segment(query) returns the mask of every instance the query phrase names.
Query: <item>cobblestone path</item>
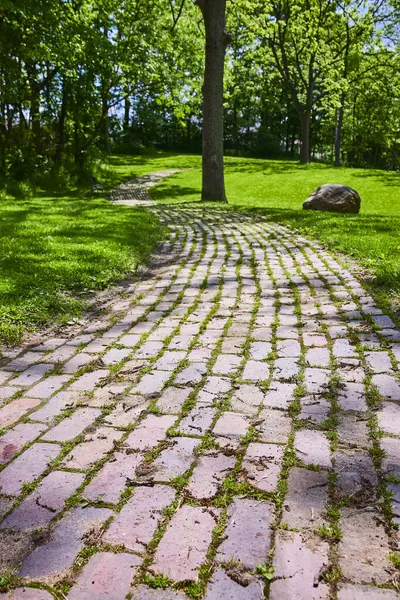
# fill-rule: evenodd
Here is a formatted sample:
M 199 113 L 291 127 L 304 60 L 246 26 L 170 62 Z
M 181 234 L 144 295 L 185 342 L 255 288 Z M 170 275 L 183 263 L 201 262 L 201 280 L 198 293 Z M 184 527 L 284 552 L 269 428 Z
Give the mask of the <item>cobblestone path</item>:
M 151 207 L 172 231 L 148 278 L 129 287 L 108 316 L 94 321 L 72 338 L 52 338 L 4 360 L 1 368 L 0 507 L 0 538 L 1 586 L 11 583 L 13 600 L 63 599 L 74 600 L 178 600 L 190 597 L 211 600 L 329 600 L 389 600 L 400 597 L 396 563 L 400 509 L 400 334 L 389 317 L 383 314 L 352 274 L 319 247 L 287 229 L 250 216 L 226 211 Z

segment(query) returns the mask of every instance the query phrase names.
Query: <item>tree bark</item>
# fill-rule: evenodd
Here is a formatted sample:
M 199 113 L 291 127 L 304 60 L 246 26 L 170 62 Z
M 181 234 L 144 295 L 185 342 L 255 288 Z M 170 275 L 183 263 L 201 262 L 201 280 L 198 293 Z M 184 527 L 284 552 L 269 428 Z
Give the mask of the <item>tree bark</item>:
M 65 136 L 65 124 L 67 112 L 68 94 L 68 82 L 64 77 L 62 84 L 62 95 L 60 113 L 58 124 L 57 138 L 57 142 L 55 156 L 55 162 L 59 164 L 62 162 L 62 157 L 64 148 Z
M 301 137 L 300 160 L 300 164 L 306 164 L 310 163 L 310 110 L 306 108 L 303 112 L 301 116 Z
M 342 92 L 341 97 L 336 128 L 335 131 L 335 156 L 334 167 L 341 167 L 341 142 L 343 126 L 344 111 L 344 107 L 346 95 L 345 92 Z
M 196 0 L 196 3 L 202 11 L 206 33 L 204 83 L 203 88 L 203 144 L 202 167 L 202 201 L 227 201 L 225 190 L 223 152 L 224 132 L 223 91 L 225 50 L 228 39 L 225 29 L 226 18 L 225 14 L 226 8 L 226 0 Z

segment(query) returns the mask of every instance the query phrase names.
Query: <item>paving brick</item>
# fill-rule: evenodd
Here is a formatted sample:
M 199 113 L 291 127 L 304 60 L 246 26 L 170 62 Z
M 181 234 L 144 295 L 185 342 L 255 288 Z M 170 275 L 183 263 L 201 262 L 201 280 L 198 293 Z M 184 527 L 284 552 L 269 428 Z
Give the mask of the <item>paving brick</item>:
M 11 381 L 13 386 L 28 387 L 34 384 L 40 380 L 49 370 L 53 369 L 53 365 L 49 364 L 44 364 L 40 363 L 32 366 L 27 369 L 17 377 Z
M 387 375 L 382 374 L 373 376 L 372 381 L 373 385 L 375 385 L 382 396 L 388 399 L 399 401 L 400 399 L 400 384 L 394 377 Z
M 326 522 L 325 511 L 325 507 L 328 497 L 328 476 L 326 472 L 309 471 L 305 469 L 296 468 L 292 468 L 289 473 L 288 486 L 288 491 L 284 505 L 282 520 L 288 523 L 290 528 L 301 530 L 312 530 L 317 528 Z
M 326 348 L 322 348 L 318 347 L 316 348 L 312 348 L 307 351 L 305 358 L 308 364 L 312 367 L 329 367 L 330 361 L 330 351 Z
M 381 438 L 380 443 L 381 449 L 384 450 L 385 454 L 382 467 L 384 473 L 390 475 L 400 478 L 400 440 L 393 438 Z
M 40 400 L 31 398 L 20 398 L 12 401 L 0 409 L 0 419 L 1 427 L 7 427 L 18 421 L 21 418 L 26 415 L 34 408 L 40 404 Z
M 245 384 L 238 387 L 231 399 L 231 410 L 241 412 L 251 415 L 255 415 L 262 403 L 264 398 L 263 392 L 257 386 Z
M 141 553 L 145 551 L 147 545 L 151 540 L 160 520 L 162 517 L 162 512 L 167 506 L 173 502 L 175 495 L 174 489 L 160 484 L 153 487 L 137 487 L 132 498 L 129 499 L 103 536 L 104 541 L 113 545 L 122 545 L 128 550 Z
M 322 568 L 328 564 L 328 545 L 308 536 L 303 538 L 301 534 L 278 530 L 275 545 L 274 568 L 274 575 L 277 579 L 272 582 L 270 589 L 270 600 L 294 599 L 299 600 L 328 600 L 330 593 L 329 587 L 324 581 L 320 581 L 316 587 L 314 583 L 318 579 Z
M 378 373 L 387 373 L 392 371 L 392 367 L 391 363 L 390 358 L 387 352 L 365 352 L 365 358 L 367 363 L 373 372 Z
M 64 344 L 67 340 L 63 338 L 52 337 L 43 342 L 37 346 L 32 348 L 33 351 L 38 352 L 46 352 L 50 350 L 53 350 L 59 347 Z
M 298 358 L 301 353 L 301 349 L 299 341 L 288 339 L 290 340 L 279 340 L 277 343 L 277 353 L 280 358 Z
M 179 428 L 183 433 L 195 435 L 202 435 L 211 427 L 215 414 L 215 409 L 210 407 L 209 405 L 198 402 L 195 408 L 191 410 L 187 416 L 183 418 L 179 425 Z
M 131 352 L 131 350 L 127 348 L 121 349 L 113 348 L 107 352 L 102 358 L 105 365 L 113 365 L 117 364 L 127 358 Z
M 280 443 L 287 443 L 288 438 L 291 428 L 291 420 L 288 413 L 283 411 L 267 409 L 263 409 L 260 414 L 257 423 L 256 430 L 260 441 L 271 443 L 269 442 Z
M 276 489 L 279 478 L 284 447 L 274 444 L 250 443 L 245 454 L 242 465 L 243 474 L 246 480 L 254 487 L 263 491 L 272 492 Z
M 79 408 L 71 416 L 66 418 L 57 425 L 51 429 L 43 436 L 42 440 L 47 441 L 51 441 L 64 442 L 72 440 L 85 430 L 90 425 L 94 422 L 97 417 L 101 414 L 100 411 L 94 408 Z
M 35 363 L 40 362 L 41 358 L 40 354 L 33 352 L 25 352 L 23 355 L 16 358 L 7 364 L 3 368 L 7 371 L 19 372 L 23 371 Z
M 236 498 L 228 508 L 229 518 L 225 533 L 225 539 L 219 547 L 217 555 L 217 561 L 222 562 L 226 562 L 231 560 L 238 561 L 246 568 L 252 570 L 259 564 L 265 562 L 269 549 L 271 531 L 270 526 L 273 519 L 273 511 L 272 504 L 248 499 L 242 499 Z
M 378 425 L 386 432 L 395 435 L 400 435 L 400 424 L 399 420 L 400 414 L 400 406 L 392 402 L 384 402 L 381 409 L 377 411 Z
M 80 392 L 64 391 L 58 393 L 54 396 L 43 406 L 38 410 L 30 414 L 30 419 L 36 421 L 42 421 L 46 423 L 52 422 L 56 416 L 60 415 L 64 411 L 74 407 L 80 398 Z
M 36 443 L 20 455 L 3 470 L 0 474 L 0 489 L 3 494 L 12 495 L 17 495 L 20 493 L 23 483 L 29 483 L 34 481 L 37 477 L 43 473 L 51 461 L 59 454 L 60 450 L 59 445 Z
M 85 535 L 99 528 L 113 514 L 109 509 L 88 507 L 84 508 L 77 507 L 62 520 L 52 534 L 49 542 L 36 548 L 31 554 L 26 557 L 22 564 L 20 571 L 20 576 L 35 579 L 41 579 L 45 577 L 56 579 L 67 569 L 71 567 L 77 554 L 85 544 Z
M 103 427 L 98 427 L 95 432 L 86 434 L 84 441 L 79 444 L 67 455 L 62 464 L 65 468 L 86 469 L 98 461 L 102 459 L 114 448 L 114 444 L 120 440 L 123 433 L 111 428 Z
M 126 454 L 122 452 L 116 452 L 114 456 L 106 463 L 85 488 L 84 493 L 84 497 L 95 502 L 99 497 L 104 502 L 115 504 L 119 501 L 121 492 L 123 492 L 130 481 L 135 479 L 135 469 L 142 461 L 143 455 L 138 453 Z
M 288 407 L 290 403 L 293 399 L 293 395 L 296 385 L 294 384 L 278 382 L 279 381 L 272 381 L 264 399 L 264 404 L 266 408 L 279 408 L 284 409 Z
M 151 358 L 155 357 L 162 348 L 164 343 L 160 342 L 152 342 L 146 341 L 136 352 L 135 356 L 138 358 Z
M 55 375 L 47 378 L 33 387 L 29 392 L 29 396 L 33 398 L 48 399 L 54 393 L 62 388 L 64 384 L 68 381 L 69 377 L 68 375 Z
M 337 474 L 336 488 L 339 495 L 345 497 L 350 496 L 354 499 L 359 499 L 358 503 L 365 501 L 370 502 L 375 497 L 376 489 L 378 482 L 377 475 L 374 468 L 372 460 L 368 453 L 351 450 L 339 449 L 335 454 L 335 470 Z
M 92 391 L 95 386 L 104 378 L 109 374 L 108 370 L 100 369 L 95 371 L 89 372 L 82 375 L 70 386 L 70 389 L 75 390 Z
M 87 344 L 93 339 L 93 335 L 89 334 L 85 334 L 74 337 L 73 339 L 66 341 L 67 345 L 75 346 L 75 347 L 80 345 L 83 344 Z
M 213 430 L 213 434 L 219 436 L 223 438 L 238 438 L 245 435 L 250 425 L 249 420 L 243 415 L 231 412 L 224 412 L 218 420 Z
M 359 359 L 347 358 L 339 360 L 339 367 L 336 372 L 336 374 L 340 379 L 345 382 L 351 382 L 362 383 L 366 377 L 366 373 L 362 367 Z
M 262 342 L 256 341 L 258 342 L 252 342 L 250 348 L 249 352 L 251 359 L 256 361 L 259 360 L 263 360 L 267 358 L 270 353 L 272 349 L 271 343 L 267 342 Z
M 339 545 L 338 551 L 340 564 L 343 575 L 346 579 L 354 583 L 383 583 L 387 581 L 390 564 L 388 557 L 390 550 L 387 537 L 385 533 L 379 513 L 375 511 L 356 510 L 352 507 L 342 509 L 340 524 L 342 532 L 342 539 Z
M 365 412 L 367 410 L 367 406 L 365 397 L 364 388 L 362 384 L 349 382 L 345 384 L 343 388 L 339 390 L 338 402 L 341 409 L 347 411 L 349 410 Z
M 292 358 L 278 358 L 274 364 L 275 371 L 274 372 L 274 378 L 277 379 L 287 380 L 295 378 L 298 374 L 300 369 L 298 363 Z
M 129 436 L 126 441 L 126 445 L 135 450 L 144 451 L 147 447 L 151 447 L 156 445 L 165 438 L 167 429 L 168 430 L 174 423 L 177 417 L 168 415 L 159 416 L 155 415 L 148 415 Z
M 198 569 L 205 559 L 208 548 L 211 542 L 212 531 L 216 524 L 215 518 L 205 508 L 194 506 L 184 505 L 173 516 L 164 535 L 157 549 L 154 562 L 151 567 L 152 571 L 163 574 L 175 581 L 198 580 Z
M 390 328 L 395 327 L 395 325 L 391 318 L 386 315 L 375 315 L 377 316 L 372 316 L 372 320 L 373 320 L 375 324 L 383 328 Z
M 132 579 L 134 578 L 141 561 L 137 556 L 130 554 L 115 554 L 111 552 L 95 554 L 84 567 L 75 584 L 67 596 L 69 600 L 106 600 L 113 598 L 123 600 L 129 592 Z
M 327 345 L 327 341 L 325 336 L 320 334 L 316 334 L 306 333 L 303 336 L 303 342 L 305 346 L 310 347 L 323 347 Z
M 130 395 L 132 396 L 125 397 L 120 401 L 110 414 L 104 417 L 104 423 L 116 427 L 127 427 L 133 424 L 144 410 L 148 407 L 150 400 L 138 395 Z
M 297 431 L 294 444 L 298 459 L 307 465 L 316 465 L 324 467 L 331 467 L 331 458 L 330 454 L 329 441 L 321 431 L 302 429 L 304 430 Z
M 0 464 L 7 462 L 27 444 L 34 440 L 46 429 L 46 425 L 31 423 L 22 423 L 0 437 Z
M 156 369 L 168 371 L 174 371 L 182 360 L 184 360 L 186 353 L 185 351 L 166 351 L 157 361 L 154 365 Z
M 210 376 L 206 381 L 203 389 L 208 392 L 214 395 L 220 395 L 228 393 L 230 391 L 232 384 L 231 380 L 222 377 L 214 376 Z
M 161 392 L 166 382 L 170 377 L 171 373 L 167 371 L 155 370 L 151 372 L 146 374 L 145 374 L 141 380 L 138 385 L 133 388 L 132 392 L 151 395 L 156 394 Z
M 217 454 L 215 455 L 207 455 L 201 456 L 195 468 L 188 484 L 187 489 L 191 496 L 197 499 L 209 499 L 215 496 L 223 479 L 229 475 L 235 464 L 235 458 L 231 456 L 226 456 L 223 454 Z
M 238 369 L 242 361 L 242 356 L 236 356 L 228 354 L 221 354 L 217 359 L 213 368 L 213 373 L 224 375 L 230 375 L 235 373 Z
M 158 458 L 154 462 L 153 464 L 156 470 L 153 477 L 158 481 L 165 481 L 167 482 L 176 477 L 182 475 L 188 470 L 195 458 L 193 453 L 194 449 L 200 442 L 199 440 L 192 438 L 178 437 L 171 441 L 169 447 L 162 451 Z
M 267 363 L 253 360 L 250 360 L 246 363 L 242 377 L 243 380 L 248 380 L 257 382 L 269 379 L 269 367 Z
M 262 584 L 253 577 L 249 576 L 246 579 L 246 585 L 237 583 L 232 579 L 221 569 L 217 569 L 213 575 L 208 585 L 204 600 L 219 600 L 223 599 L 230 600 L 260 600 L 264 597 Z
M 42 589 L 37 588 L 33 588 L 21 587 L 23 588 L 18 588 L 9 592 L 7 596 L 7 600 L 51 600 L 55 597 L 47 591 Z
M 351 357 L 356 356 L 356 351 L 347 339 L 342 339 L 340 338 L 335 340 L 332 351 L 334 356 L 338 358 L 345 357 Z
M 318 424 L 322 424 L 327 418 L 329 414 L 331 406 L 330 402 L 316 395 L 309 395 L 301 398 L 301 411 L 298 416 L 299 419 L 308 421 L 309 423 Z
M 90 354 L 83 352 L 76 355 L 67 362 L 63 367 L 63 372 L 65 373 L 72 374 L 76 372 L 94 359 Z
M 192 391 L 192 388 L 186 387 L 168 387 L 162 394 L 157 403 L 157 407 L 166 413 L 179 414 L 184 403 Z
M 399 596 L 394 590 L 376 588 L 376 586 L 364 586 L 345 584 L 338 590 L 338 600 L 398 600 Z
M 203 376 L 207 371 L 206 365 L 203 363 L 193 363 L 186 368 L 179 372 L 175 379 L 175 383 L 178 384 L 195 385 L 201 382 Z
M 308 391 L 312 393 L 320 393 L 326 391 L 328 383 L 329 383 L 330 375 L 329 371 L 321 369 L 315 368 L 306 368 L 304 374 L 304 383 Z
M 23 531 L 31 529 L 38 529 L 48 524 L 60 511 L 63 507 L 66 500 L 73 495 L 75 491 L 82 483 L 84 478 L 84 474 L 58 471 L 54 471 L 45 477 L 36 490 L 22 502 L 2 524 L 0 528 L 13 528 L 17 531 Z
M 76 352 L 76 348 L 70 345 L 63 345 L 55 350 L 50 354 L 46 355 L 46 361 L 54 363 L 60 362 L 64 362 L 70 359 Z
M 7 400 L 13 396 L 16 392 L 20 391 L 21 388 L 2 386 L 0 388 L 0 406 L 2 405 L 5 400 Z
M 370 443 L 368 435 L 368 422 L 352 415 L 340 415 L 337 430 L 339 437 L 341 443 L 346 444 L 352 447 L 360 446 L 361 447 L 368 447 Z

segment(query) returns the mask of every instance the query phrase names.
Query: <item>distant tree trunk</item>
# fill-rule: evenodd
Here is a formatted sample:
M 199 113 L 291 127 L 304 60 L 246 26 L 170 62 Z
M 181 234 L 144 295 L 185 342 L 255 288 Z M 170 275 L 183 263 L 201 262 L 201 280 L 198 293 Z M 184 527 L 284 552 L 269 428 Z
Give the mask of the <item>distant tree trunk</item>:
M 300 160 L 300 164 L 306 164 L 310 163 L 310 121 L 311 119 L 310 110 L 306 108 L 301 115 L 301 137 Z
M 344 111 L 344 107 L 346 95 L 343 91 L 341 95 L 340 106 L 338 112 L 337 124 L 335 131 L 335 156 L 334 167 L 341 167 L 341 144 L 343 125 Z
M 65 134 L 65 124 L 67 112 L 68 94 L 68 83 L 66 79 L 67 78 L 63 78 L 62 87 L 62 95 L 60 113 L 58 124 L 57 139 L 55 158 L 56 163 L 60 164 L 62 161 L 62 157 L 64 148 Z
M 124 116 L 124 128 L 125 132 L 129 129 L 130 121 L 130 117 L 131 103 L 129 95 L 129 91 L 127 87 L 125 90 Z
M 109 133 L 109 115 L 108 92 L 107 85 L 103 85 L 102 94 L 102 126 L 103 140 L 104 148 L 107 154 L 111 154 L 110 138 Z
M 225 191 L 223 153 L 224 132 L 223 95 L 223 87 L 225 50 L 228 39 L 225 29 L 226 15 L 226 0 L 195 0 L 202 12 L 205 25 L 206 37 L 204 81 L 203 88 L 203 139 L 202 180 L 202 201 L 227 201 Z

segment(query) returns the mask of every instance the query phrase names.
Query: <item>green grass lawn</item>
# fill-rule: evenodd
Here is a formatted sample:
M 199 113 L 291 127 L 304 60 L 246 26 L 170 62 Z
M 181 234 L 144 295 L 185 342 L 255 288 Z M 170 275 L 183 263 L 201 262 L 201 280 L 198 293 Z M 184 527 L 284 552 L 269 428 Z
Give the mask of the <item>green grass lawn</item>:
M 18 344 L 27 330 L 47 324 L 55 320 L 61 323 L 79 317 L 84 306 L 85 292 L 102 289 L 146 262 L 155 243 L 162 235 L 162 229 L 156 218 L 143 209 L 113 205 L 102 197 L 82 198 L 77 191 L 64 196 L 39 194 L 31 199 L 0 198 L 0 341 L 10 344 Z
M 371 290 L 388 309 L 390 303 L 398 311 L 400 296 L 400 175 L 393 172 L 346 168 L 336 169 L 327 165 L 316 164 L 301 166 L 291 161 L 264 160 L 227 157 L 226 162 L 226 184 L 228 199 L 231 206 L 262 213 L 271 221 L 285 224 L 317 239 L 328 246 L 354 258 L 372 274 Z M 343 215 L 302 210 L 302 203 L 315 188 L 323 183 L 341 183 L 355 188 L 361 196 L 361 211 L 359 215 Z M 161 183 L 151 191 L 153 198 L 161 202 L 186 202 L 199 201 L 201 184 L 200 157 L 182 156 L 182 164 L 187 167 L 192 166 L 192 170 L 183 172 Z M 180 159 L 168 157 L 166 163 L 177 166 Z M 157 168 L 161 168 L 161 163 L 157 163 Z M 151 161 L 151 168 L 156 165 Z M 143 168 L 142 162 L 138 167 Z

